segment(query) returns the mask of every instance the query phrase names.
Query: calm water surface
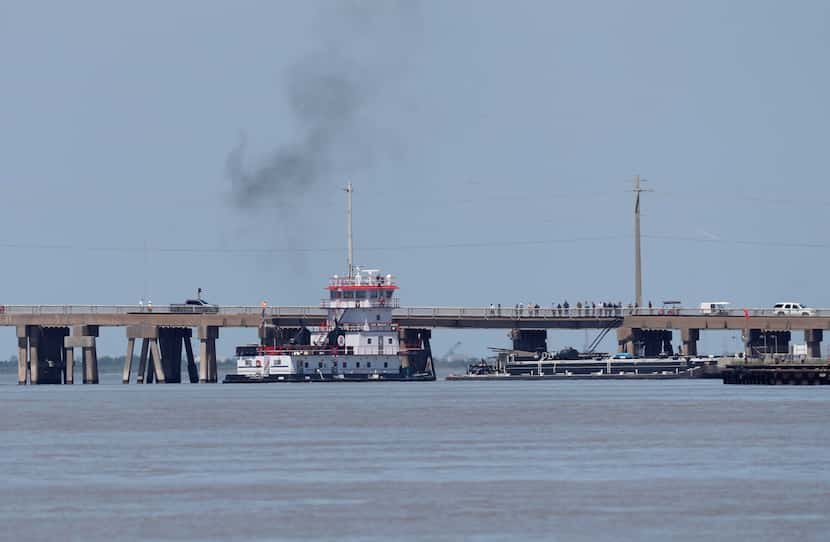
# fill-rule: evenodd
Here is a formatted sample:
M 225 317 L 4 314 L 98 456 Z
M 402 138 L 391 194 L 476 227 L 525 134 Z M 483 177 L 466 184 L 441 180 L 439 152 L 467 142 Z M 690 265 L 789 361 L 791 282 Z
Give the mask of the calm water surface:
M 20 388 L 8 374 L 0 386 L 0 537 L 10 540 L 223 540 L 650 540 L 827 540 L 830 532 L 830 427 L 830 387 L 731 387 L 715 381 L 415 383 L 121 386 L 116 375 L 106 375 L 112 385 Z

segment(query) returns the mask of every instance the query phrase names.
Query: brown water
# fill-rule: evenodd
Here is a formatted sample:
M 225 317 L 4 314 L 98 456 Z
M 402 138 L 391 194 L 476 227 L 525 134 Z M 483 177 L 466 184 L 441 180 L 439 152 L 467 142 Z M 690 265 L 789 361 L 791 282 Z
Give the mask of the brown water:
M 825 464 L 830 448 L 830 388 L 725 386 L 716 381 L 460 382 L 412 383 L 124 386 L 22 387 L 0 384 L 0 485 L 0 538 L 11 540 L 211 540 L 702 540 L 826 540 L 830 529 L 830 472 Z

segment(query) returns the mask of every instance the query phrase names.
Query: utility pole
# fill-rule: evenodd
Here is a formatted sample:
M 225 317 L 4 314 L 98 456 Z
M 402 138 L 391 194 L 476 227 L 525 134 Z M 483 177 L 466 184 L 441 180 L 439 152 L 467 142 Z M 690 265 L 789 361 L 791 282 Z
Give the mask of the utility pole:
M 635 193 L 634 226 L 635 258 L 635 299 L 636 307 L 640 308 L 643 306 L 642 301 L 642 287 L 641 264 L 641 246 L 640 223 L 640 196 L 641 192 L 650 192 L 650 189 L 642 189 L 640 184 L 641 180 L 639 174 L 635 178 L 635 183 L 633 192 Z
M 352 198 L 353 188 L 350 181 L 344 191 L 347 193 L 347 268 L 348 278 L 353 278 L 353 250 L 352 227 Z

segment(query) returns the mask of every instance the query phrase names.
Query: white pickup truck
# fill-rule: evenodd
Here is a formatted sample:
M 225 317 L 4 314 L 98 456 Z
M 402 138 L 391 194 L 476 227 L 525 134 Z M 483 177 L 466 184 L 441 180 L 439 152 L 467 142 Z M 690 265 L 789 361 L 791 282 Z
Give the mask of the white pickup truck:
M 776 316 L 815 316 L 815 310 L 804 306 L 799 303 L 793 302 L 783 302 L 774 304 L 773 311 Z

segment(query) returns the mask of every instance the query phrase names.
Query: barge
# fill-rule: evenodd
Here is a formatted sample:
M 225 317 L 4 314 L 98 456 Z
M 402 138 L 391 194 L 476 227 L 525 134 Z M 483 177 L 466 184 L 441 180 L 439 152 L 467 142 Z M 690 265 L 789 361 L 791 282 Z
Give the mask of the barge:
M 655 380 L 691 378 L 703 376 L 705 364 L 711 361 L 707 358 L 702 359 L 673 356 L 653 358 L 637 358 L 625 353 L 619 353 L 612 356 L 576 356 L 563 360 L 559 355 L 545 352 L 536 354 L 516 352 L 500 354 L 493 365 L 483 362 L 469 366 L 467 374 L 452 374 L 447 376 L 446 380 L 468 380 L 473 381 L 492 380 Z

